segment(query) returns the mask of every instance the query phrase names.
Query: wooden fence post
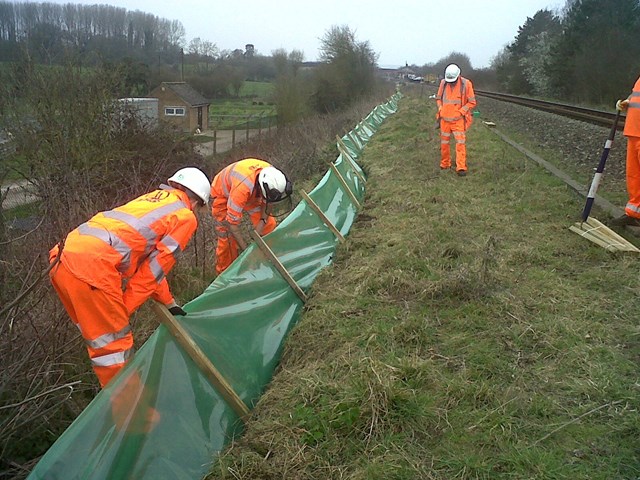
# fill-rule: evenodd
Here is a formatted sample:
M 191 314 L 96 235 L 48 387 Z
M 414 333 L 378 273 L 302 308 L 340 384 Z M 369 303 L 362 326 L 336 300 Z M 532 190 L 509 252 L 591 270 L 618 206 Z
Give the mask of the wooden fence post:
M 229 404 L 245 423 L 250 411 L 246 405 L 195 342 L 184 328 L 168 310 L 165 306 L 153 300 L 152 308 L 162 323 L 170 332 L 175 339 L 183 348 L 200 369 L 213 386 L 215 386 L 220 394 Z

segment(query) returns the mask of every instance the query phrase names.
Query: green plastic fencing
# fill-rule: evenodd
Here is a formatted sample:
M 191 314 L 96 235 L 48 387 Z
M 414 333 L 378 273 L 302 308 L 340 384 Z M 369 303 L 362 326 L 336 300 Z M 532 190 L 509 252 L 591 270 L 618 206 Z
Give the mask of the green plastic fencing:
M 104 388 L 44 455 L 28 478 L 53 480 L 88 479 L 154 479 L 197 479 L 209 472 L 219 453 L 233 437 L 242 433 L 243 422 L 174 339 L 165 326 L 161 325 L 117 376 Z M 254 243 L 199 296 L 185 306 L 188 316 L 180 318 L 181 324 L 249 409 L 253 408 L 271 379 L 278 363 L 286 336 L 301 315 L 304 303 L 263 252 Z M 341 153 L 319 183 L 308 195 L 343 236 L 349 232 L 357 214 L 357 206 L 338 177 L 343 178 L 356 199 L 362 200 L 365 192 L 364 174 L 355 161 L 370 138 L 387 116 L 395 112 L 400 95 L 396 92 L 387 103 L 378 106 L 350 132 L 341 139 Z M 331 262 L 338 240 L 317 213 L 304 199 L 264 240 L 301 289 L 308 291 L 319 271 Z

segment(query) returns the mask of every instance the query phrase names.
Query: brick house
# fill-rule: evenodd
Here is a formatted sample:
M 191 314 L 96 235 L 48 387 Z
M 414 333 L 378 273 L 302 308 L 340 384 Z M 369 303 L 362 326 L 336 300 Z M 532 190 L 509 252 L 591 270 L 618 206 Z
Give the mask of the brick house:
M 163 82 L 149 94 L 149 97 L 158 98 L 158 118 L 162 121 L 169 122 L 184 131 L 194 132 L 198 128 L 202 131 L 209 129 L 209 110 L 210 102 L 204 97 L 185 82 Z

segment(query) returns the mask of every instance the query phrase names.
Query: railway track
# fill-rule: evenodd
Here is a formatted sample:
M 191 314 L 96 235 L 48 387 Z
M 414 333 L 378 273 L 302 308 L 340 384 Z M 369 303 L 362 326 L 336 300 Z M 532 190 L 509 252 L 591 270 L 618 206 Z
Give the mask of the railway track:
M 475 90 L 476 95 L 521 105 L 583 121 L 597 125 L 609 127 L 613 124 L 615 117 L 615 112 L 611 112 L 548 101 L 534 99 L 508 94 L 492 92 L 480 90 Z M 617 129 L 622 130 L 624 126 L 625 115 L 621 114 L 618 123 Z

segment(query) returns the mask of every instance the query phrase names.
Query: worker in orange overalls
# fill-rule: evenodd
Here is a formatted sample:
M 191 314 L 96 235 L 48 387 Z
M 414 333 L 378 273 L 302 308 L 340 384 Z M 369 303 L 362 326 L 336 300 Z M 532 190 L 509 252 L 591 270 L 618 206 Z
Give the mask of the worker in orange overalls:
M 168 181 L 169 185 L 165 185 L 112 210 L 100 212 L 68 234 L 65 240 L 50 250 L 50 262 L 57 262 L 50 271 L 50 279 L 68 314 L 80 330 L 86 344 L 93 368 L 102 388 L 122 368 L 133 353 L 133 338 L 129 321 L 130 315 L 150 297 L 168 307 L 173 315 L 186 315 L 170 292 L 166 277 L 197 228 L 196 208 L 208 204 L 210 183 L 207 176 L 198 168 L 188 167 L 177 171 Z
M 621 217 L 615 219 L 610 223 L 613 225 L 622 226 L 626 225 L 640 227 L 640 78 L 638 78 L 635 83 L 629 97 L 624 100 L 618 100 L 616 103 L 616 110 L 627 110 L 623 133 L 627 138 L 626 171 L 626 179 L 629 198 L 625 208 L 625 214 Z
M 239 251 L 248 247 L 240 226 L 244 211 L 248 214 L 253 227 L 259 235 L 263 236 L 274 230 L 276 223 L 273 213 L 273 205 L 284 200 L 291 202 L 292 184 L 284 173 L 267 162 L 256 158 L 247 158 L 231 164 L 221 170 L 215 177 L 212 183 L 210 192 L 214 225 L 217 237 L 216 262 L 216 273 L 220 274 L 237 258 Z
M 437 109 L 436 118 L 439 123 L 441 142 L 441 154 L 440 169 L 451 169 L 450 141 L 452 134 L 455 141 L 456 163 L 456 171 L 459 176 L 467 175 L 466 146 L 466 131 L 471 126 L 473 110 L 476 105 L 474 89 L 471 81 L 461 76 L 460 68 L 454 64 L 446 66 L 444 78 L 440 83 L 436 97 Z

